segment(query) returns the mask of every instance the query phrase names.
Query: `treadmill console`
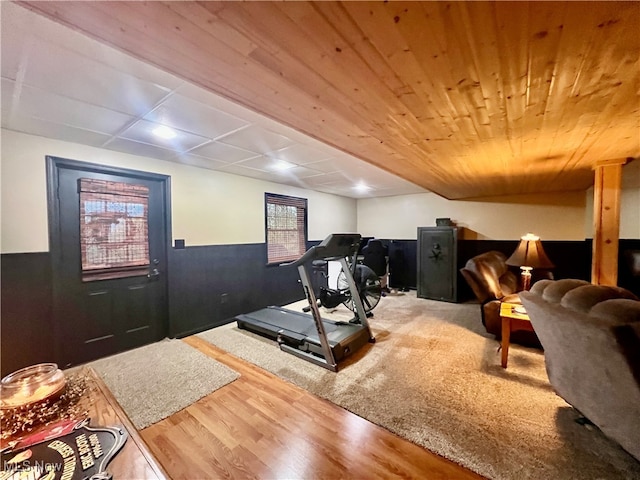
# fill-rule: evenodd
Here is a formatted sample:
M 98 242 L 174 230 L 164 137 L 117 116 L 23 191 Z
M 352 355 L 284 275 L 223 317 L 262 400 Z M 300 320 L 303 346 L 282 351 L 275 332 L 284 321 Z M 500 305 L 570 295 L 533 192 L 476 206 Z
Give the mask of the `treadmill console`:
M 282 265 L 290 265 L 297 266 L 313 260 L 324 259 L 328 260 L 353 256 L 358 249 L 362 238 L 360 234 L 331 234 L 319 244 L 310 248 L 298 259 L 292 262 Z
M 317 247 L 323 247 L 328 251 L 332 251 L 336 250 L 342 253 L 335 256 L 347 256 L 355 252 L 353 250 L 358 248 L 362 237 L 360 234 L 331 234 L 323 240 Z

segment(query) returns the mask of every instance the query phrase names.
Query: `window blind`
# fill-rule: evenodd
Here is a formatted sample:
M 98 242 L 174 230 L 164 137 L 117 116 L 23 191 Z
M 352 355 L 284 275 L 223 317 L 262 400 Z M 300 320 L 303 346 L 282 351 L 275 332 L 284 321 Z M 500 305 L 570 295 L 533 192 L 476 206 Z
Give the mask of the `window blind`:
M 86 178 L 81 178 L 80 183 L 80 234 L 82 269 L 83 273 L 91 273 L 145 266 L 149 265 L 148 228 L 148 204 L 149 190 L 146 186 Z
M 267 262 L 271 264 L 287 262 L 298 259 L 306 251 L 307 229 L 307 200 L 302 198 L 265 193 L 266 213 L 266 228 Z

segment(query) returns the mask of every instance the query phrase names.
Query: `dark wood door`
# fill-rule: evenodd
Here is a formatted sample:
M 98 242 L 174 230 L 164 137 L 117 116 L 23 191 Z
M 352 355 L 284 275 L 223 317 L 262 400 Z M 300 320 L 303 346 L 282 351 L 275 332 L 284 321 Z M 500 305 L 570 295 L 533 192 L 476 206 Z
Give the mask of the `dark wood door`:
M 54 328 L 57 362 L 65 367 L 82 363 L 157 341 L 165 337 L 168 331 L 167 306 L 167 250 L 169 243 L 169 176 L 106 167 L 48 156 L 50 237 L 53 263 Z M 132 229 L 126 218 L 126 210 L 144 211 L 146 227 L 144 234 L 136 233 L 146 249 L 142 255 L 147 260 L 134 267 L 87 270 L 88 248 L 97 249 L 93 245 L 87 246 L 86 228 L 81 235 L 81 222 L 95 221 L 95 216 L 88 215 L 88 200 L 80 186 L 88 183 L 105 185 L 144 191 L 145 205 L 121 202 L 117 196 L 98 202 L 110 211 L 125 211 L 100 220 L 106 225 L 99 227 L 108 232 L 118 229 L 128 232 Z M 85 244 L 84 253 L 81 242 Z
M 457 301 L 457 229 L 452 227 L 419 227 L 418 232 L 418 243 L 417 247 L 418 265 L 418 297 L 454 302 Z

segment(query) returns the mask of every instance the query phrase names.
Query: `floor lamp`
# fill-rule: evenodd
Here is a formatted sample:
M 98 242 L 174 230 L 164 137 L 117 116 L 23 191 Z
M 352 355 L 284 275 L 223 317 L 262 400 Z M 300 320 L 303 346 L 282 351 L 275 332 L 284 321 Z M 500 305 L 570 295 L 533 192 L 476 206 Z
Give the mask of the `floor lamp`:
M 531 270 L 535 268 L 553 268 L 554 264 L 549 259 L 544 251 L 542 244 L 539 237 L 530 233 L 522 237 L 518 246 L 512 255 L 506 261 L 507 265 L 516 266 L 520 267 L 522 280 L 523 290 L 529 290 L 531 283 Z

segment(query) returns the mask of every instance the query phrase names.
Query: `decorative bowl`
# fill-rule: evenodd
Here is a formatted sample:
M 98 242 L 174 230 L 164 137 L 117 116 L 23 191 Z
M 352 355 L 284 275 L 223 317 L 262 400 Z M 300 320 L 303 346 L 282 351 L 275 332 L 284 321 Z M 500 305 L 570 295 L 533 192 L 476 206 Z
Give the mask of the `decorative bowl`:
M 43 363 L 30 366 L 16 371 L 6 376 L 0 380 L 0 408 L 17 408 L 43 401 L 48 401 L 59 397 L 64 391 L 66 387 L 66 379 L 64 374 L 55 363 Z

